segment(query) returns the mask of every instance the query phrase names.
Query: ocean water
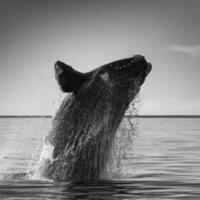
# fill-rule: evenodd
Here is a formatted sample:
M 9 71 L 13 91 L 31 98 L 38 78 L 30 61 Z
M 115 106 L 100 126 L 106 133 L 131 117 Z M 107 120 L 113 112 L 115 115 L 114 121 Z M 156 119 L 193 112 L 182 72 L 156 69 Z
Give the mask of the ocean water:
M 34 169 L 41 154 L 44 138 L 50 128 L 51 118 L 0 118 L 0 199 L 61 199 L 97 199 L 101 200 L 116 199 L 124 199 L 122 200 L 137 199 L 143 200 L 148 199 L 200 199 L 200 118 L 136 118 L 136 127 L 135 132 L 129 145 L 122 145 L 124 149 L 127 146 L 127 150 L 123 149 L 119 151 L 118 162 L 117 168 L 113 168 L 115 175 L 106 177 L 100 181 L 82 182 L 71 182 L 59 183 L 42 179 L 30 177 L 24 177 L 23 174 Z M 123 131 L 122 144 L 126 136 Z M 118 144 L 114 148 L 120 148 Z

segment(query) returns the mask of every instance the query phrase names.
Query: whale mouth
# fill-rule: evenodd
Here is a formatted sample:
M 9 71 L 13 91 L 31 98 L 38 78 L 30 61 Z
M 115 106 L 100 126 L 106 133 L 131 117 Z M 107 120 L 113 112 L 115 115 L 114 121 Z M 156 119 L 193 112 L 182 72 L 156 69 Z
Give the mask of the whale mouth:
M 118 78 L 119 79 L 126 79 L 139 78 L 139 76 L 142 80 L 143 83 L 145 79 L 145 78 L 150 72 L 152 68 L 152 65 L 145 60 L 144 56 L 138 55 L 133 56 L 133 57 L 120 60 L 114 62 L 109 64 L 110 69 Z

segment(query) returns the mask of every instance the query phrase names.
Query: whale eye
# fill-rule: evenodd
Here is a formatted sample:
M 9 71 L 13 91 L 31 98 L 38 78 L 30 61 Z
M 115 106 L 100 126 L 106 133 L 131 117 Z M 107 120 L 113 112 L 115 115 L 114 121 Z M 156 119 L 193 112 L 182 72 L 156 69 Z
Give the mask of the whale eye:
M 106 83 L 109 79 L 109 74 L 106 72 L 102 72 L 104 73 L 100 73 L 100 75 L 99 75 L 101 79 L 105 81 Z

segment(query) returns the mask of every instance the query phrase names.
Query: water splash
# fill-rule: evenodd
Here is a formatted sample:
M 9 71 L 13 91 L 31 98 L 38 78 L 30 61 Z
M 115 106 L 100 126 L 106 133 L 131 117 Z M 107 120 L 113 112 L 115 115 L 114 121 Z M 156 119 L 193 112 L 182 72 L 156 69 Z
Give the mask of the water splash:
M 133 147 L 134 140 L 137 135 L 137 119 L 133 118 L 133 114 L 137 114 L 137 109 L 139 101 L 139 98 L 136 98 L 129 107 L 123 120 L 118 128 L 113 144 L 111 155 L 108 162 L 106 169 L 107 170 L 102 173 L 102 178 L 110 178 L 118 176 L 118 177 L 122 176 L 123 172 L 123 166 L 127 159 L 132 159 L 133 157 L 133 151 L 134 145 Z M 43 148 L 39 161 L 35 167 L 35 172 L 31 178 L 34 179 L 38 179 L 43 178 L 41 175 L 41 171 L 43 170 L 41 166 L 44 166 L 47 159 L 48 160 L 53 161 L 53 157 L 52 156 L 54 148 L 53 146 L 47 143 L 43 145 Z M 94 127 L 95 129 L 98 127 Z
M 1 145 L 0 143 L 1 148 L 0 167 L 0 179 L 13 179 L 21 177 L 26 175 L 32 167 L 31 166 L 37 162 L 39 155 L 41 151 L 42 143 L 44 136 L 42 133 L 46 132 L 47 121 L 46 119 L 28 118 L 1 118 L 1 129 L 5 129 L 5 133 L 1 133 L 0 137 Z
M 13 134 L 8 136 L 5 141 L 1 142 L 5 144 L 1 146 L 1 156 L 0 161 L 1 165 L 0 172 L 0 179 L 19 179 L 23 178 L 34 179 L 45 179 L 41 175 L 40 171 L 41 169 L 40 167 L 46 158 L 52 159 L 53 146 L 49 145 L 43 145 L 44 138 L 50 128 L 50 118 L 47 125 L 45 121 L 35 120 L 31 119 L 31 121 L 24 119 L 25 120 L 20 127 L 13 121 L 13 124 L 9 124 L 10 128 L 12 125 L 12 130 Z M 112 150 L 110 159 L 109 160 L 107 168 L 107 173 L 106 178 L 110 178 L 118 176 L 123 176 L 123 167 L 126 159 L 134 156 L 132 151 L 133 147 L 134 139 L 137 135 L 137 125 L 136 120 L 129 115 L 132 111 L 133 114 L 137 113 L 135 106 L 134 107 L 135 101 L 130 107 L 127 113 L 117 131 Z M 31 146 L 33 146 L 34 151 L 28 152 L 22 148 L 21 144 L 25 144 L 31 142 Z M 15 168 L 16 162 L 20 162 L 19 167 L 23 163 L 22 167 L 18 169 Z M 38 136 L 32 140 L 31 133 L 37 134 Z M 20 136 L 20 131 L 28 133 L 24 136 Z M 31 126 L 24 128 L 27 123 L 31 123 Z M 22 159 L 23 156 L 23 159 L 27 157 L 27 159 L 23 160 Z M 4 125 L 8 127 L 8 124 Z
M 110 157 L 107 164 L 106 170 L 102 175 L 103 178 L 116 178 L 125 177 L 125 176 L 130 173 L 125 170 L 124 169 L 127 162 L 129 160 L 134 158 L 134 144 L 136 137 L 138 137 L 139 130 L 138 127 L 138 122 L 137 118 L 134 118 L 134 115 L 137 115 L 138 111 L 138 107 L 140 100 L 138 96 L 130 105 L 128 110 L 127 110 L 125 115 L 122 121 L 117 130 L 117 132 L 114 139 L 111 152 Z

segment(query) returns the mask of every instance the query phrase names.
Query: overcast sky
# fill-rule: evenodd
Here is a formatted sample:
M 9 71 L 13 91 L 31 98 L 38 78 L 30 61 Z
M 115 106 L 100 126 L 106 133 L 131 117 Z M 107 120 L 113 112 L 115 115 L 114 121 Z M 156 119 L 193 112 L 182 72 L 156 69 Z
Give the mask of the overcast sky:
M 140 95 L 140 114 L 200 114 L 200 22 L 200 1 L 195 0 L 112 0 L 71 1 L 67 0 L 60 1 L 42 0 L 22 1 L 0 0 L 0 89 L 1 93 L 0 104 L 0 114 L 16 115 L 31 114 L 52 114 L 57 100 L 60 99 L 61 93 L 54 78 L 53 66 L 55 61 L 59 59 L 71 65 L 78 70 L 84 72 L 111 61 L 142 53 L 153 66 L 153 70 L 142 87 Z

